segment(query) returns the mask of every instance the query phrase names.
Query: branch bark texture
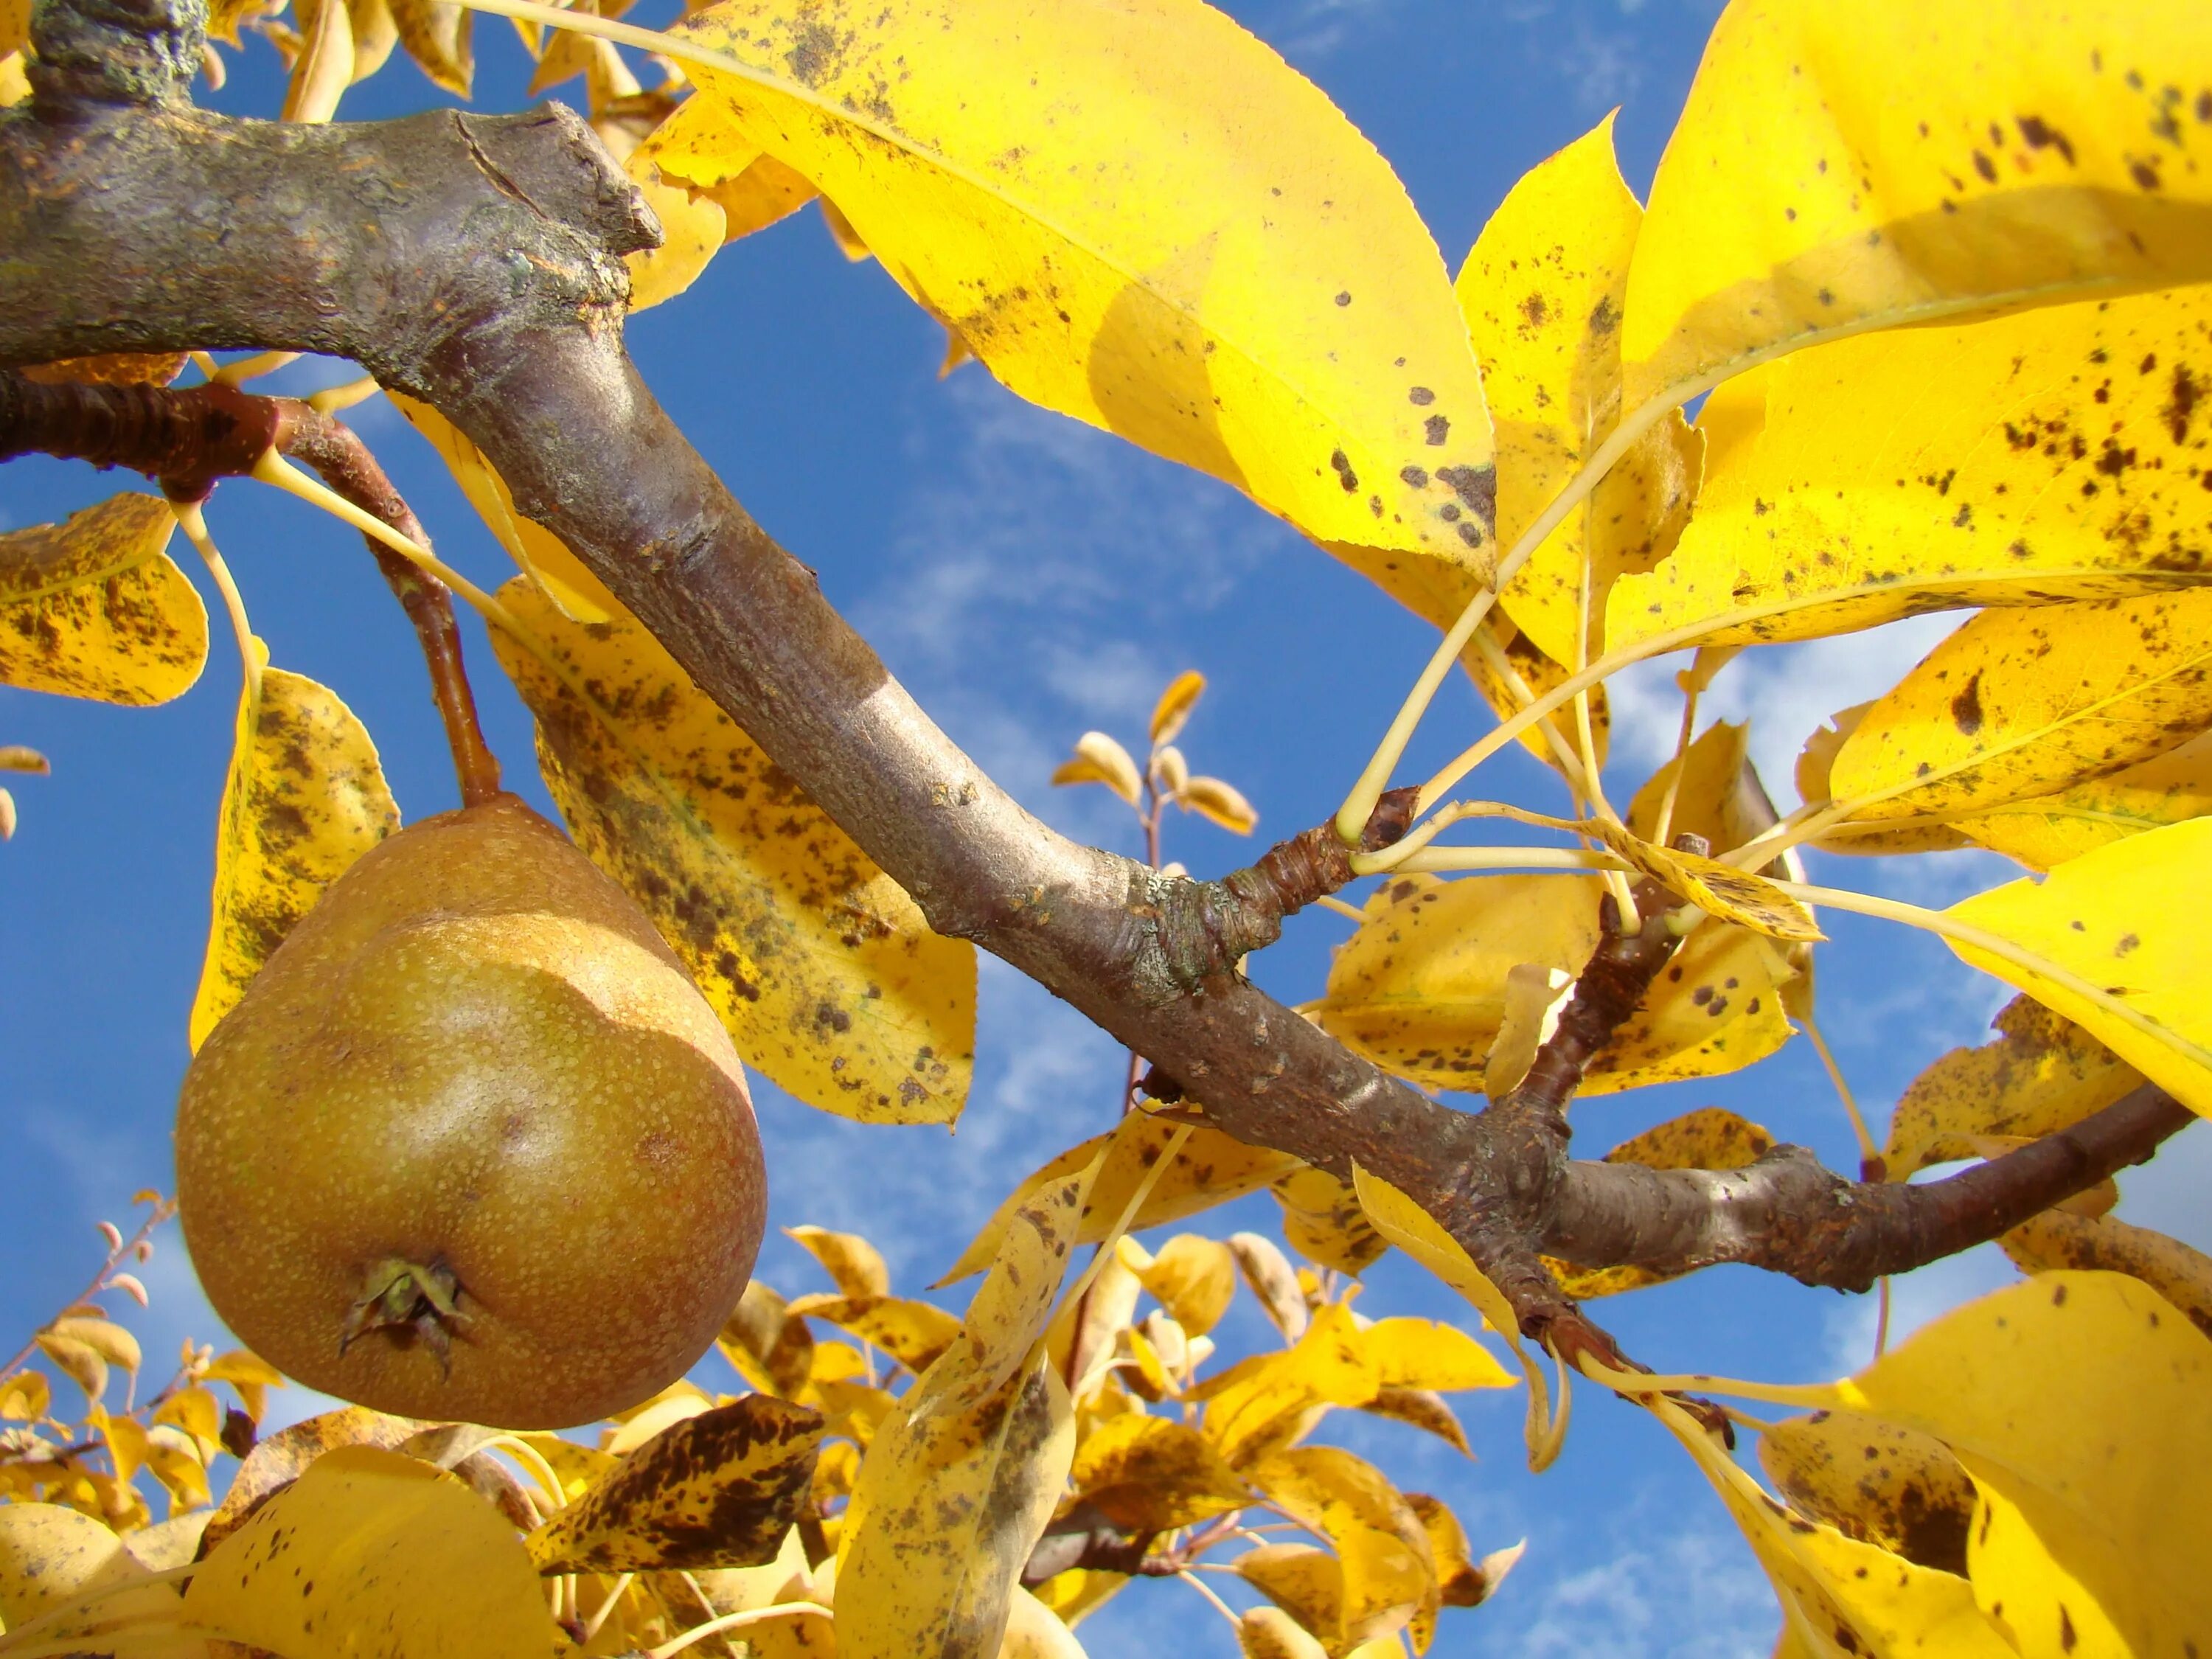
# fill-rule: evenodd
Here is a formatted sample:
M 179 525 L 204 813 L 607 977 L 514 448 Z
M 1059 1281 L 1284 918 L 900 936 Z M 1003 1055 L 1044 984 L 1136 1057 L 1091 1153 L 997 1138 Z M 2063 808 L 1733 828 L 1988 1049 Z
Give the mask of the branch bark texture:
M 812 574 L 761 531 L 653 400 L 623 349 L 626 254 L 657 239 L 653 217 L 581 120 L 561 107 L 508 118 L 440 112 L 374 125 L 308 127 L 232 120 L 183 106 L 176 69 L 193 27 L 188 0 L 46 0 L 34 99 L 0 119 L 0 367 L 128 349 L 286 349 L 345 356 L 452 418 L 502 471 L 521 510 L 556 532 L 663 642 L 697 683 L 919 902 L 934 927 L 996 952 L 1143 1054 L 1225 1132 L 1344 1174 L 1354 1159 L 1427 1206 L 1513 1298 L 1536 1334 L 1573 1311 L 1535 1255 L 1661 1267 L 1750 1260 L 1820 1283 L 1860 1282 L 1898 1252 L 1899 1231 L 1924 1243 L 2013 1224 L 2012 1208 L 1841 1182 L 1790 1148 L 1735 1176 L 1685 1176 L 1568 1161 L 1564 1120 L 1533 1096 L 1478 1115 L 1452 1109 L 1387 1075 L 1244 981 L 1235 962 L 1273 937 L 1284 910 L 1349 878 L 1340 849 L 1316 832 L 1221 884 L 1190 883 L 1068 841 L 1028 813 L 943 734 L 823 597 Z M 2179 1126 L 2152 1102 L 2125 1132 L 2087 1140 L 2019 1188 L 2062 1197 Z M 108 4 L 146 46 L 119 81 L 64 40 L 94 23 Z M 1562 1101 L 1603 1035 L 1592 1028 L 1537 1084 Z M 1832 1220 L 1808 1229 L 1792 1219 L 1809 1193 Z M 1616 943 L 1644 968 L 1641 936 Z M 1950 1221 L 1913 1219 L 1932 1201 Z

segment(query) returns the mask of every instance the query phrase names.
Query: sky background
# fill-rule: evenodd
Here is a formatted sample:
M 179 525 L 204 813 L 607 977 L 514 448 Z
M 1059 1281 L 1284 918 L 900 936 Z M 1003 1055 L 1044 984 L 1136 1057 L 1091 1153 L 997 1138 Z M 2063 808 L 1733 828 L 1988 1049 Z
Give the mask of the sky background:
M 1082 730 L 1102 726 L 1139 749 L 1153 698 L 1176 672 L 1197 666 L 1212 684 L 1182 742 L 1195 769 L 1228 777 L 1262 815 L 1257 844 L 1172 816 L 1166 854 L 1211 875 L 1332 812 L 1432 645 L 1431 632 L 1228 488 L 1011 398 L 972 364 L 939 382 L 944 335 L 873 264 L 848 264 L 811 210 L 725 251 L 690 294 L 634 321 L 630 341 L 648 382 L 753 514 L 805 562 L 931 714 L 1018 798 L 1070 834 L 1135 853 L 1128 817 L 1103 790 L 1053 791 L 1046 779 Z M 0 739 L 46 750 L 52 778 L 12 780 L 22 826 L 0 859 L 0 1099 L 15 1184 L 0 1215 L 0 1345 L 12 1346 L 72 1298 L 98 1264 L 97 1218 L 123 1224 L 135 1188 L 171 1187 L 169 1129 L 205 932 L 213 830 L 235 714 L 236 655 L 222 632 L 199 688 L 168 707 L 132 712 L 0 689 Z M 1407 1427 L 1340 1412 L 1321 1431 L 1454 1506 L 1480 1553 L 1526 1537 L 1528 1555 L 1492 1605 L 1444 1620 L 1436 1654 L 1764 1656 L 1778 1624 L 1770 1592 L 1720 1507 L 1670 1440 L 1642 1414 L 1585 1387 L 1563 1457 L 1543 1478 L 1525 1473 L 1518 1393 L 1458 1398 L 1479 1462 Z M 1645 190 L 1718 4 L 1698 0 L 1237 0 L 1226 8 L 1327 90 L 1396 166 L 1454 270 L 1516 176 L 1620 106 L 1617 139 L 1631 185 Z M 805 1222 L 866 1232 L 909 1293 L 934 1279 L 1020 1175 L 1111 1122 L 1123 1061 L 1109 1039 L 1018 975 L 984 957 L 975 1085 L 959 1131 L 859 1127 L 818 1115 L 757 1080 L 777 1227 Z M 410 820 L 458 804 L 410 635 L 356 535 L 285 497 L 234 482 L 208 510 L 275 662 L 335 686 L 371 730 Z M 1924 936 L 1832 914 L 1820 969 L 1823 1024 L 1877 1127 L 1912 1075 L 1950 1046 L 1980 1041 L 2007 994 Z M 1650 1365 L 1798 1381 L 1840 1374 L 1871 1355 L 1872 1303 L 1724 1268 L 1604 1304 L 1598 1317 Z M 1797 746 L 1830 713 L 1884 690 L 1948 629 L 1925 617 L 1887 630 L 1740 658 L 1708 701 L 1711 715 L 1754 719 L 1754 756 L 1784 804 Z M 1741 1077 L 1599 1098 L 1574 1113 L 1588 1156 L 1697 1104 L 1727 1104 L 1849 1170 L 1856 1158 L 1834 1095 L 1802 1041 Z M 430 453 L 380 399 L 351 415 L 452 561 L 490 586 L 507 568 Z M 1091 1654 L 1234 1655 L 1234 1640 L 1184 1587 L 1139 1583 L 1082 1627 Z M 2123 1215 L 2212 1247 L 2196 1193 L 2212 1173 L 2212 1136 L 2194 1130 L 2124 1182 Z M 2016 873 L 1987 854 L 1883 862 L 1814 856 L 1814 878 L 1938 905 Z M 1663 661 L 1616 683 L 1612 793 L 1623 799 L 1670 750 L 1680 709 Z M 155 1306 L 132 1316 L 156 1386 L 185 1336 L 225 1343 L 170 1231 L 146 1274 Z M 0 471 L 0 529 L 54 519 L 136 481 L 36 459 Z M 1250 965 L 1261 983 L 1291 1002 L 1316 996 L 1346 921 L 1313 911 Z M 514 786 L 542 806 L 527 717 L 465 617 L 489 732 Z M 1989 1247 L 1899 1282 L 1900 1328 L 2012 1277 Z M 1419 778 L 1489 722 L 1459 680 L 1443 694 L 1401 775 Z M 1362 1310 L 1458 1317 L 1464 1310 L 1393 1255 L 1370 1272 Z M 503 24 L 479 19 L 479 106 L 519 105 L 527 68 Z M 398 113 L 442 98 L 398 58 L 347 100 L 348 118 Z M 281 96 L 271 50 L 256 41 L 214 105 L 267 114 Z M 759 1273 L 789 1295 L 825 1286 L 811 1259 L 772 1230 Z M 1486 793 L 1545 804 L 1556 787 L 1515 750 Z M 1274 1205 L 1260 1196 L 1200 1219 L 1204 1231 L 1277 1230 Z M 1273 1335 L 1243 1296 L 1218 1336 L 1231 1355 Z M 348 377 L 338 365 L 301 364 L 264 388 L 298 392 Z

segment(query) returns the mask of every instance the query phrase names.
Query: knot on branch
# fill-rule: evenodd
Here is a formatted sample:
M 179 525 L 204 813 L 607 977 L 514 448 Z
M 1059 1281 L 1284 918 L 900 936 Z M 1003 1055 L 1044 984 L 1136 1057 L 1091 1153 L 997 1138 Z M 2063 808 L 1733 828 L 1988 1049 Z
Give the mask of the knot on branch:
M 1202 882 L 1144 872 L 1137 879 L 1132 909 L 1153 918 L 1158 974 L 1167 994 L 1194 994 L 1218 974 L 1234 970 L 1243 957 L 1279 938 L 1283 917 L 1341 889 L 1354 878 L 1352 853 L 1326 823 L 1278 843 L 1254 864 L 1217 880 Z M 1416 791 L 1409 787 L 1386 793 L 1370 815 L 1357 851 L 1375 851 L 1401 839 L 1412 822 Z
M 155 105 L 186 103 L 190 80 L 199 68 L 206 40 L 205 0 L 35 0 L 32 13 L 27 76 L 33 88 L 34 112 L 46 119 L 68 112 L 71 106 L 85 103 Z

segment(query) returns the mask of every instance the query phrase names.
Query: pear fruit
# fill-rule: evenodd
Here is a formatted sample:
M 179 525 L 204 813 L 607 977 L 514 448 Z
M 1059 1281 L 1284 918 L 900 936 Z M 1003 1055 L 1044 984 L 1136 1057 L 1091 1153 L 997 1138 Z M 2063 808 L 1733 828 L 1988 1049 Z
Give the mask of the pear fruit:
M 765 1179 L 756 1121 L 737 1054 L 714 1013 L 641 911 L 568 840 L 517 797 L 506 793 L 404 829 L 359 860 L 291 931 L 193 1059 L 182 1088 L 176 1132 L 179 1204 L 188 1249 L 216 1311 L 254 1352 L 306 1384 L 395 1415 L 521 1428 L 572 1426 L 635 1406 L 678 1378 L 706 1350 L 743 1294 L 764 1229 Z

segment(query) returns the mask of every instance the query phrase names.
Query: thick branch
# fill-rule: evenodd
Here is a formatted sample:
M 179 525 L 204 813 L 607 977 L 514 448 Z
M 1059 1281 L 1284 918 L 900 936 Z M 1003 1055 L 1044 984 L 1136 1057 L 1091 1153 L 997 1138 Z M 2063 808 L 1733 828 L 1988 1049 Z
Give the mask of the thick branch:
M 2148 1160 L 2161 1143 L 2197 1117 L 2153 1085 L 2147 1084 L 2075 1126 L 1943 1180 L 1922 1185 L 1854 1182 L 1828 1171 L 1803 1147 L 1778 1146 L 1749 1167 L 1730 1171 L 1656 1170 L 1631 1164 L 1578 1164 L 1571 1166 L 1546 1238 L 1546 1249 L 1569 1261 L 1589 1266 L 1632 1265 L 1671 1273 L 1723 1262 L 1744 1263 L 1788 1274 L 1810 1285 L 1863 1291 L 1882 1275 L 1907 1272 L 1991 1239 L 2124 1168 Z

